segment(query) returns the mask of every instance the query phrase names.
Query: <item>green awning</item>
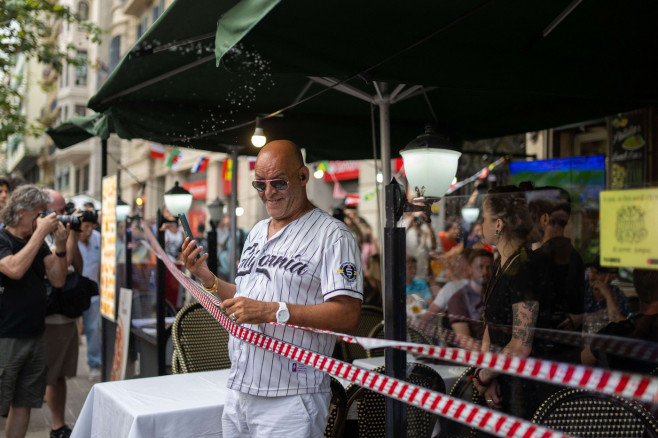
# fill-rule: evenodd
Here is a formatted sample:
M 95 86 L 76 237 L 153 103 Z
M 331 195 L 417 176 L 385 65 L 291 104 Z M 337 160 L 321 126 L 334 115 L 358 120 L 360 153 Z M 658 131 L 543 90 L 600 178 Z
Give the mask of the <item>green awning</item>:
M 45 131 L 52 139 L 57 148 L 65 148 L 81 142 L 93 137 L 98 137 L 102 139 L 107 139 L 112 131 L 111 127 L 111 123 L 107 115 L 98 113 L 88 116 L 77 116 L 71 118 L 54 128 L 49 128 Z
M 658 84 L 654 68 L 648 67 L 658 48 L 658 2 L 607 0 L 583 2 L 570 11 L 571 0 L 555 0 L 548 2 L 463 0 L 459 2 L 427 1 L 337 0 L 326 4 L 301 0 L 176 0 L 138 41 L 88 104 L 99 113 L 111 110 L 115 131 L 123 138 L 138 138 L 211 150 L 223 150 L 223 145 L 248 144 L 256 118 L 284 110 L 261 123 L 269 138 L 290 138 L 306 148 L 310 159 L 346 159 L 371 157 L 373 136 L 371 104 L 354 96 L 409 93 L 413 96 L 390 106 L 392 154 L 421 132 L 427 121 L 436 121 L 440 129 L 454 139 L 478 139 L 537 130 L 600 117 L 658 103 Z M 334 82 L 342 89 L 327 90 L 326 84 Z M 387 82 L 387 91 L 375 86 Z

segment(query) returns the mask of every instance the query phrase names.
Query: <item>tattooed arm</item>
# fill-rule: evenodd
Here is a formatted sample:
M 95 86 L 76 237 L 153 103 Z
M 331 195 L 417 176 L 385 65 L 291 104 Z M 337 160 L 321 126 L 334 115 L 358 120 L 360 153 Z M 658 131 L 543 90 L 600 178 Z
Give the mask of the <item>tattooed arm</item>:
M 503 348 L 502 353 L 506 355 L 526 357 L 530 355 L 532 348 L 533 333 L 539 310 L 539 303 L 536 301 L 525 301 L 512 304 L 513 317 L 512 340 Z M 496 377 L 499 373 L 489 369 L 484 369 L 479 373 L 482 379 L 488 381 Z

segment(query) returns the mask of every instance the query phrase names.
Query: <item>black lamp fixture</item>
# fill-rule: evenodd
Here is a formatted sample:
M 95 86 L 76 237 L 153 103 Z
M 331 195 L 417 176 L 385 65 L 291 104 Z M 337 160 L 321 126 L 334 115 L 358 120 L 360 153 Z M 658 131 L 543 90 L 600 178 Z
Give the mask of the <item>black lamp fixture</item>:
M 193 200 L 193 195 L 188 191 L 182 187 L 178 186 L 180 182 L 176 181 L 174 187 L 164 194 L 164 202 L 168 210 L 174 217 L 178 217 L 182 214 L 186 214 L 190 208 Z
M 425 211 L 428 223 L 431 212 L 431 205 L 439 200 L 451 186 L 457 171 L 458 161 L 461 154 L 448 138 L 436 133 L 430 124 L 427 124 L 424 132 L 408 143 L 404 149 L 400 151 L 403 159 L 408 186 L 415 195 L 412 203 L 407 202 L 406 197 L 398 194 L 395 200 L 395 220 L 399 220 L 404 211 Z

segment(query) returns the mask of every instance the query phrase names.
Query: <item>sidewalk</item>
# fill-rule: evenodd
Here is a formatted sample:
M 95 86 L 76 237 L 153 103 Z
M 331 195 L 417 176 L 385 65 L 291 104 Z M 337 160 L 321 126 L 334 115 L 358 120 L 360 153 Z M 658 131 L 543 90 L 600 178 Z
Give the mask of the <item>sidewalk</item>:
M 79 350 L 77 376 L 67 380 L 67 393 L 66 422 L 72 428 L 82 408 L 88 394 L 95 382 L 89 381 L 88 376 L 89 370 L 86 363 L 86 340 L 83 334 Z M 51 428 L 51 419 L 50 412 L 45 402 L 41 409 L 32 409 L 31 414 L 30 422 L 26 436 L 28 438 L 48 438 Z M 0 417 L 0 436 L 4 436 L 5 418 Z

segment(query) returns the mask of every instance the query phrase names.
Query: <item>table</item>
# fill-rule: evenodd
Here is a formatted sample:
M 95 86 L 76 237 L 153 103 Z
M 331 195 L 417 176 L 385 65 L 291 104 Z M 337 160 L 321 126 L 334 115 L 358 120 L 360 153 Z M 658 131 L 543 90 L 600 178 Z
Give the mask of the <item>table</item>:
M 174 375 L 100 383 L 93 386 L 85 402 L 71 437 L 76 438 L 103 437 L 132 438 L 222 437 L 221 418 L 227 391 L 226 386 L 230 370 L 224 370 Z

